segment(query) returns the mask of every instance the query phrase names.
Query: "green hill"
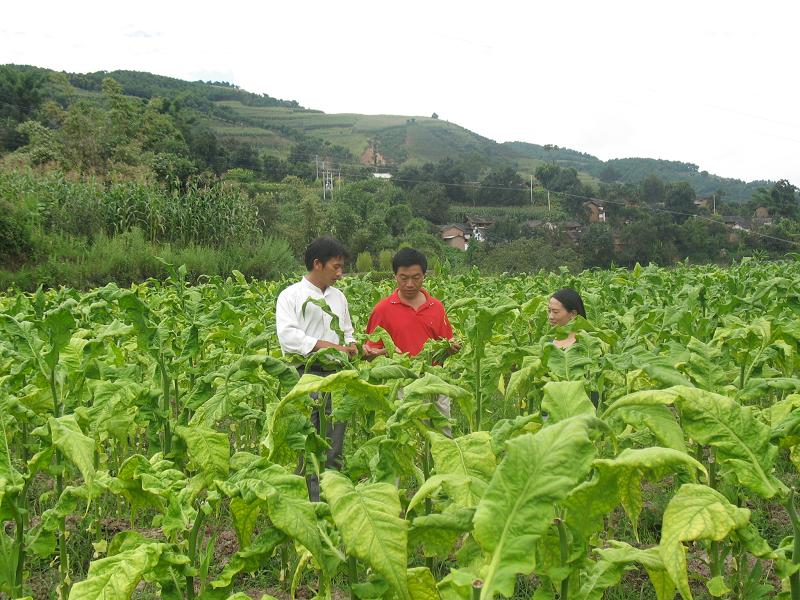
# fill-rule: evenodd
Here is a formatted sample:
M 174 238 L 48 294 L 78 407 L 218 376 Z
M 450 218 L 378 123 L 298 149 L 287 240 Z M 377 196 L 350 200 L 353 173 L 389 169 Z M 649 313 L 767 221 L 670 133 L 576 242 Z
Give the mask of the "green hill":
M 468 165 L 475 176 L 490 167 L 512 164 L 526 180 L 545 162 L 575 168 L 581 180 L 595 184 L 601 181 L 636 184 L 648 175 L 654 174 L 667 182 L 688 181 L 700 197 L 722 191 L 728 201 L 742 201 L 749 198 L 757 188 L 772 185 L 767 181 L 748 182 L 712 175 L 690 163 L 642 158 L 625 158 L 603 161 L 592 155 L 569 149 L 523 142 L 498 143 L 453 123 L 430 117 L 391 115 L 329 114 L 302 107 L 297 101 L 276 99 L 266 94 L 254 94 L 227 82 L 186 81 L 143 72 L 119 70 L 80 74 L 64 73 L 55 75 L 68 81 L 82 98 L 99 97 L 103 78 L 112 77 L 122 85 L 125 94 L 141 98 L 163 97 L 198 111 L 202 123 L 210 128 L 221 140 L 250 145 L 260 154 L 288 158 L 299 142 L 309 142 L 305 147 L 318 148 L 339 163 L 341 170 L 367 165 L 379 165 L 389 170 L 450 158 Z M 318 150 L 306 150 L 309 155 L 300 157 L 312 162 Z M 13 68 L 55 73 L 48 70 L 28 66 Z
M 525 142 L 510 142 L 502 145 L 509 148 L 512 156 L 524 156 L 533 161 L 552 162 L 564 168 L 572 168 L 607 182 L 618 181 L 623 183 L 636 184 L 649 175 L 653 174 L 670 183 L 685 181 L 691 185 L 699 196 L 706 196 L 722 191 L 727 199 L 734 201 L 743 201 L 749 199 L 758 188 L 771 186 L 774 182 L 766 181 L 745 182 L 737 179 L 720 177 L 699 169 L 698 164 L 647 158 L 625 158 L 603 161 L 592 155 L 565 148 L 549 145 L 544 146 Z

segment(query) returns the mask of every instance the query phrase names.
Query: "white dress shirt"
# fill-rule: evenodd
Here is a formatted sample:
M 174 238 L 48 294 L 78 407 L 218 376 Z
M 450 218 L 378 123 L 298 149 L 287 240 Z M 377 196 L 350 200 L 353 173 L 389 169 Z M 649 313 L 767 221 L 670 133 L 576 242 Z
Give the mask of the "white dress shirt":
M 283 353 L 294 353 L 305 355 L 311 353 L 318 340 L 322 340 L 337 344 L 347 345 L 355 341 L 353 327 L 346 298 L 341 291 L 329 285 L 324 292 L 303 277 L 300 281 L 286 288 L 279 294 L 276 304 L 276 326 L 278 339 Z M 303 305 L 308 298 L 325 300 L 331 310 L 339 319 L 339 325 L 345 337 L 343 342 L 330 326 L 331 317 L 323 312 L 319 307 L 311 303 L 307 304 L 303 315 Z

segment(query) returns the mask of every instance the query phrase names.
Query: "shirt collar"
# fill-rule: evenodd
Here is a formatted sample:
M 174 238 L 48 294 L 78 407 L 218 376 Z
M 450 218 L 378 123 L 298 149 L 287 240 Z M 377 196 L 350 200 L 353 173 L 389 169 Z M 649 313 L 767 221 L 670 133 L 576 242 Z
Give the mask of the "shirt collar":
M 303 276 L 302 281 L 305 286 L 318 293 L 321 295 L 325 295 L 325 294 L 330 288 L 330 286 L 324 291 L 319 288 L 308 280 L 306 276 Z
M 399 291 L 397 287 L 389 297 L 389 304 L 406 304 L 399 298 Z M 425 301 L 420 307 L 420 308 L 431 305 L 433 303 L 430 295 L 425 289 L 421 289 L 421 291 L 425 297 Z

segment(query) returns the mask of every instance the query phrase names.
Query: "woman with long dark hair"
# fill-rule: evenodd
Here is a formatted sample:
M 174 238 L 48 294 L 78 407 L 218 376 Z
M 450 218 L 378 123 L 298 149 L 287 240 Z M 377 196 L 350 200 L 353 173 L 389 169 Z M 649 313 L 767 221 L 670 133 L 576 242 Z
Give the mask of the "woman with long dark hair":
M 562 288 L 554 293 L 549 300 L 548 305 L 548 319 L 551 326 L 565 326 L 578 315 L 586 319 L 585 308 L 581 297 L 578 292 L 571 288 Z M 555 340 L 553 342 L 556 347 L 563 349 L 570 347 L 575 343 L 576 339 L 575 333 L 571 331 L 565 339 Z

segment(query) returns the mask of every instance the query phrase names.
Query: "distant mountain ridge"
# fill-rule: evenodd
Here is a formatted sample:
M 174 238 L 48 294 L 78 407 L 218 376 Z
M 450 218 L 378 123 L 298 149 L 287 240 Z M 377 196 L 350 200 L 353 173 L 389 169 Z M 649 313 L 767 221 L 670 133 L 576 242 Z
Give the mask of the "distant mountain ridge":
M 228 82 L 187 81 L 140 71 L 118 70 L 81 74 L 63 73 L 70 84 L 87 96 L 99 95 L 104 77 L 112 77 L 121 84 L 126 94 L 146 99 L 158 96 L 171 99 L 198 110 L 218 137 L 252 145 L 259 153 L 286 158 L 299 143 L 314 140 L 322 141 L 328 149 L 344 149 L 353 158 L 340 160 L 341 172 L 364 165 L 377 166 L 390 171 L 407 164 L 419 165 L 451 158 L 466 166 L 465 170 L 477 178 L 482 170 L 506 164 L 512 164 L 526 179 L 534 174 L 537 167 L 546 163 L 575 168 L 583 180 L 596 184 L 602 181 L 636 184 L 652 173 L 669 183 L 687 181 L 701 197 L 721 192 L 728 201 L 748 200 L 756 189 L 773 185 L 770 181 L 744 181 L 712 175 L 691 163 L 645 158 L 622 158 L 603 161 L 589 154 L 561 147 L 524 142 L 498 143 L 458 125 L 436 117 L 391 115 L 329 114 L 303 107 L 295 100 L 284 100 L 250 92 Z M 53 73 L 50 69 L 26 66 L 12 66 L 21 69 L 32 69 Z M 307 157 L 313 164 L 315 152 Z M 342 151 L 331 155 L 342 157 Z
M 562 167 L 570 167 L 598 178 L 602 179 L 605 171 L 612 170 L 617 172 L 618 176 L 617 180 L 625 183 L 636 184 L 649 175 L 653 174 L 668 182 L 686 181 L 693 187 L 699 196 L 707 196 L 722 191 L 729 200 L 747 200 L 758 188 L 771 186 L 774 182 L 764 180 L 747 182 L 732 178 L 725 178 L 700 170 L 699 166 L 692 163 L 650 158 L 622 158 L 603 161 L 589 154 L 550 145 L 540 145 L 523 142 L 509 142 L 504 144 L 512 148 L 514 152 L 535 159 L 555 163 Z

